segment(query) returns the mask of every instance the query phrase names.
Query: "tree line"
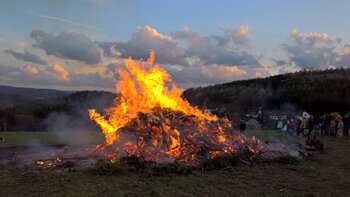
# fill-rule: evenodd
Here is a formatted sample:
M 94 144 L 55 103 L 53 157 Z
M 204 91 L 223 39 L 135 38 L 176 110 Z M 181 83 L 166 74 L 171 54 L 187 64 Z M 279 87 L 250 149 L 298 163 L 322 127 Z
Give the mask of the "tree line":
M 201 107 L 211 108 L 224 107 L 230 111 L 241 112 L 241 113 L 261 107 L 267 110 L 277 110 L 282 109 L 285 104 L 293 105 L 299 110 L 305 110 L 311 113 L 318 113 L 335 112 L 346 113 L 350 108 L 350 69 L 342 69 L 316 70 L 303 70 L 298 72 L 273 76 L 261 79 L 254 79 L 238 81 L 205 87 L 191 88 L 186 90 L 183 95 L 189 102 Z

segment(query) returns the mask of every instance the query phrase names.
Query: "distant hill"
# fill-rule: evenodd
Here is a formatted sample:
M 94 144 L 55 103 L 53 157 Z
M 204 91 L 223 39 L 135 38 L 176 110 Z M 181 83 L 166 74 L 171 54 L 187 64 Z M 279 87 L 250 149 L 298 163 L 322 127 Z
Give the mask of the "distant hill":
M 88 109 L 93 108 L 101 111 L 106 107 L 113 104 L 113 101 L 116 95 L 110 92 L 100 91 L 78 91 L 65 96 L 35 100 L 27 103 L 16 105 L 0 110 L 0 131 L 62 131 L 83 129 L 84 130 L 94 130 L 95 125 L 89 118 Z
M 72 91 L 63 91 L 48 89 L 44 89 L 26 88 L 18 87 L 6 86 L 0 85 L 0 109 L 3 109 L 7 107 L 11 106 L 28 102 L 39 99 L 44 99 L 65 96 L 72 93 Z
M 350 69 L 334 69 L 336 70 L 313 71 L 302 71 L 294 73 L 273 76 L 261 79 L 254 79 L 238 81 L 205 87 L 193 88 L 187 90 L 182 94 L 189 102 L 200 107 L 215 108 L 223 107 L 232 112 L 244 113 L 244 112 L 256 110 L 261 107 L 265 110 L 280 110 L 286 108 L 293 108 L 293 110 L 305 110 L 311 113 L 338 112 L 343 113 L 350 110 Z

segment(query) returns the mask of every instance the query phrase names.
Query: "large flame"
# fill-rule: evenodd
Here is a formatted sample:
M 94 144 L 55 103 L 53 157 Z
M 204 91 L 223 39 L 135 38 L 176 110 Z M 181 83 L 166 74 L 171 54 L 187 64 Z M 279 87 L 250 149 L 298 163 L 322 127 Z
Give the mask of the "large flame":
M 149 58 L 147 62 L 141 61 L 134 61 L 131 57 L 125 60 L 125 66 L 127 70 L 119 68 L 115 71 L 120 75 L 121 79 L 116 85 L 116 90 L 121 93 L 121 97 L 117 98 L 114 106 L 105 110 L 103 115 L 99 114 L 95 109 L 90 109 L 89 112 L 90 118 L 96 122 L 101 128 L 105 135 L 107 144 L 112 144 L 118 140 L 119 129 L 123 127 L 133 119 L 136 117 L 139 112 L 149 112 L 153 109 L 158 107 L 164 109 L 169 109 L 182 112 L 187 115 L 194 115 L 197 119 L 217 120 L 216 116 L 191 106 L 188 102 L 181 97 L 182 90 L 177 87 L 172 82 L 171 76 L 165 70 L 161 68 L 159 64 L 153 64 L 155 57 L 155 53 L 151 49 Z M 173 130 L 172 147 L 175 147 L 179 142 L 176 141 L 176 136 L 179 136 L 178 131 Z M 222 136 L 220 140 L 224 140 Z

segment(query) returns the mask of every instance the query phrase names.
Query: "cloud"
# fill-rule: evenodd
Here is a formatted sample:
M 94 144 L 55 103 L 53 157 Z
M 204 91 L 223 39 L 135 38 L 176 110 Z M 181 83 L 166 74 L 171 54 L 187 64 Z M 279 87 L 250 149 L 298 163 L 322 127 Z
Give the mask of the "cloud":
M 279 60 L 272 58 L 274 62 L 275 62 L 277 66 L 282 66 L 287 64 L 287 61 L 285 60 Z
M 239 44 L 244 45 L 248 42 L 250 41 L 251 36 L 250 31 L 251 33 L 251 29 L 247 26 L 242 26 L 238 27 L 238 28 L 234 30 L 233 34 L 233 38 L 235 42 L 235 43 Z
M 24 71 L 30 74 L 35 75 L 39 73 L 39 69 L 37 67 L 29 65 L 25 66 L 23 68 Z
M 335 59 L 337 60 L 335 60 L 338 67 L 350 67 L 350 45 L 348 44 L 346 44 L 346 45 L 342 47 L 337 58 Z
M 92 29 L 97 30 L 104 30 L 101 28 L 89 25 L 74 21 L 62 18 L 52 16 L 44 15 L 37 13 L 32 12 L 28 12 L 29 14 L 43 18 L 47 19 L 61 22 L 74 25 L 83 27 Z
M 182 50 L 178 45 L 175 40 L 170 37 L 160 33 L 155 29 L 151 27 L 146 25 L 146 26 L 137 28 L 136 32 L 132 35 L 130 40 L 126 42 L 112 42 L 108 44 L 104 43 L 99 45 L 104 49 L 105 54 L 110 54 L 112 44 L 116 44 L 116 49 L 120 54 L 120 58 L 126 58 L 131 56 L 135 59 L 147 59 L 149 55 L 149 51 L 150 49 L 154 50 L 157 56 L 156 61 L 162 64 L 170 64 L 174 65 L 176 64 L 186 66 L 187 64 L 182 54 Z
M 217 35 L 209 37 L 202 36 L 200 33 L 193 31 L 186 27 L 182 29 L 171 33 L 171 36 L 165 35 L 153 28 L 146 25 L 147 26 L 137 28 L 136 32 L 132 35 L 130 40 L 126 42 L 104 42 L 98 43 L 103 50 L 105 56 L 111 57 L 118 53 L 120 58 L 125 58 L 131 56 L 136 59 L 146 59 L 149 54 L 149 49 L 155 50 L 156 56 L 156 61 L 162 64 L 178 65 L 185 66 L 192 66 L 200 64 L 204 65 L 209 64 L 236 65 L 259 65 L 258 61 L 252 54 L 240 49 L 241 44 L 246 43 L 250 36 L 250 28 L 246 26 L 241 26 L 233 30 L 232 31 L 230 37 Z M 186 45 L 180 45 L 180 41 L 185 41 Z M 112 49 L 112 45 L 117 47 Z M 240 44 L 235 44 L 235 42 L 240 43 Z
M 32 30 L 30 36 L 34 42 L 32 46 L 41 49 L 48 55 L 64 59 L 82 62 L 91 65 L 79 64 L 76 66 L 68 66 L 71 62 L 65 62 L 59 59 L 58 64 L 52 64 L 52 66 L 28 65 L 21 67 L 16 65 L 17 68 L 12 70 L 0 79 L 0 81 L 6 80 L 16 84 L 27 82 L 34 85 L 45 85 L 49 86 L 53 85 L 70 87 L 74 86 L 104 88 L 112 88 L 115 82 L 120 77 L 115 72 L 115 68 L 123 66 L 123 59 L 130 56 L 135 59 L 147 59 L 149 56 L 149 49 L 154 50 L 156 55 L 155 62 L 160 63 L 173 77 L 175 81 L 183 87 L 195 86 L 227 82 L 242 79 L 251 78 L 257 75 L 266 77 L 268 73 L 263 67 L 256 57 L 250 52 L 248 47 L 251 37 L 251 29 L 247 26 L 242 26 L 222 32 L 222 35 L 218 35 L 204 36 L 200 33 L 192 30 L 187 27 L 173 32 L 167 35 L 150 26 L 146 25 L 137 28 L 128 41 L 115 41 L 97 42 L 93 41 L 84 35 L 76 32 L 65 31 L 57 34 L 48 33 L 41 30 Z M 105 62 L 101 63 L 103 54 Z M 9 69 L 2 67 L 0 71 Z
M 56 57 L 69 59 L 83 62 L 89 64 L 98 64 L 101 60 L 101 54 L 100 49 L 95 42 L 91 41 L 89 38 L 82 34 L 75 32 L 61 32 L 60 34 L 56 35 L 39 30 L 32 30 L 30 34 L 31 38 L 35 39 L 35 44 L 32 46 L 45 50 L 46 54 L 56 56 Z
M 303 43 L 314 45 L 312 44 L 317 44 L 317 42 L 323 42 L 332 43 L 337 42 L 337 43 L 341 42 L 341 40 L 338 36 L 334 35 L 335 36 L 330 36 L 329 34 L 325 33 L 320 34 L 315 32 L 307 33 L 308 34 L 303 33 L 299 33 L 299 32 L 296 28 L 292 28 L 290 33 L 292 37 L 293 37 L 299 42 L 305 42 Z
M 325 33 L 320 34 L 318 33 L 300 33 L 296 28 L 292 28 L 290 34 L 293 42 L 291 43 L 281 45 L 283 50 L 287 53 L 290 63 L 295 65 L 301 68 L 317 68 L 322 69 L 331 67 L 335 65 L 338 54 L 335 49 L 336 44 L 340 44 L 341 40 L 338 36 L 331 36 Z
M 199 59 L 202 64 L 211 64 L 234 65 L 259 65 L 258 60 L 252 55 L 245 51 L 240 51 L 238 47 L 233 45 L 229 46 L 229 42 L 224 42 L 225 38 L 219 36 L 209 37 L 203 37 L 200 33 L 192 31 L 187 26 L 181 30 L 176 31 L 171 34 L 174 38 L 186 41 L 188 44 L 188 48 L 186 48 L 184 53 L 187 57 Z
M 245 70 L 244 70 L 236 66 L 231 66 L 215 65 L 211 65 L 213 66 L 209 66 L 203 67 L 201 71 L 204 77 L 206 77 L 217 80 L 219 78 L 227 80 L 229 79 L 230 80 L 234 79 L 236 77 L 241 77 L 248 74 L 247 73 Z
M 70 80 L 69 73 L 64 67 L 58 64 L 54 64 L 53 69 L 56 74 L 58 74 L 58 78 L 63 81 L 68 81 Z
M 23 53 L 18 52 L 12 49 L 7 49 L 9 50 L 5 50 L 5 53 L 11 54 L 14 57 L 19 60 L 30 62 L 37 64 L 41 64 L 44 65 L 48 63 L 44 60 L 43 60 L 38 56 L 34 54 L 30 53 L 26 51 Z
M 261 64 L 260 66 L 254 69 L 255 71 L 254 77 L 259 78 L 267 77 L 269 76 L 269 72 L 270 68 L 266 65 L 265 64 Z
M 248 26 L 243 25 L 233 29 L 226 28 L 224 25 L 218 25 L 219 29 L 226 33 L 226 38 L 221 37 L 220 39 L 221 41 L 225 41 L 226 43 L 230 41 L 231 38 L 235 44 L 242 45 L 248 45 L 252 37 L 251 34 L 251 28 Z
M 63 87 L 66 89 L 106 89 L 111 90 L 116 80 L 114 77 L 106 76 L 104 72 L 81 73 L 73 72 L 69 73 L 65 68 L 61 66 L 57 66 L 47 67 L 41 68 L 34 66 L 29 66 L 19 67 L 12 65 L 7 65 L 0 62 L 0 73 L 6 73 L 0 76 L 0 80 L 2 84 L 14 85 L 21 86 L 28 86 L 30 83 L 30 86 L 51 87 Z M 62 67 L 63 69 L 59 68 Z
M 258 68 L 254 66 L 243 66 L 221 65 L 213 64 L 211 65 L 200 65 L 192 67 L 184 67 L 180 69 L 168 66 L 165 66 L 165 68 L 170 74 L 176 83 L 181 87 L 187 88 L 192 87 L 196 87 L 206 85 L 210 85 L 220 83 L 224 83 L 233 81 L 238 80 L 253 78 Z M 267 72 L 262 72 L 262 77 L 268 76 Z

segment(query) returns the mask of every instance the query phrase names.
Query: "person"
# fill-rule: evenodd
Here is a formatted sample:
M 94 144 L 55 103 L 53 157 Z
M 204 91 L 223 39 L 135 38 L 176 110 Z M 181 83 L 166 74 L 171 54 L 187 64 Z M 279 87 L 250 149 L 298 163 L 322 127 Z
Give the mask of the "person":
M 311 134 L 313 130 L 314 126 L 314 118 L 312 114 L 307 120 L 306 125 L 306 127 L 308 131 L 306 135 L 308 143 L 310 140 Z
M 316 114 L 314 118 L 314 126 L 313 130 L 315 131 L 315 135 L 321 135 L 321 125 L 322 121 L 320 115 L 318 114 Z
M 337 124 L 335 120 L 333 118 L 330 123 L 330 133 L 329 131 L 330 136 L 335 136 L 336 134 Z
M 293 136 L 293 122 L 292 124 L 293 120 L 289 120 L 288 118 L 287 123 L 287 135 L 292 136 Z
M 350 125 L 350 119 L 348 114 L 345 114 L 343 121 L 344 125 L 343 131 L 343 135 L 344 137 L 348 137 L 349 136 L 349 132 L 348 132 Z
M 300 131 L 300 127 L 301 121 L 299 116 L 296 116 L 294 122 L 294 130 L 299 137 Z
M 343 136 L 343 132 L 344 124 L 342 119 L 340 116 L 339 121 L 337 127 L 337 135 L 338 137 L 342 137 Z
M 281 131 L 283 127 L 283 125 L 282 121 L 279 121 L 277 125 L 278 132 L 279 131 Z
M 328 114 L 326 113 L 324 116 L 324 118 L 322 124 L 322 131 L 323 129 L 322 133 L 326 136 L 329 136 L 330 134 L 330 124 L 332 120 L 332 117 Z
M 244 134 L 245 133 L 246 125 L 245 121 L 243 120 L 241 120 L 240 123 L 239 128 L 240 132 Z

